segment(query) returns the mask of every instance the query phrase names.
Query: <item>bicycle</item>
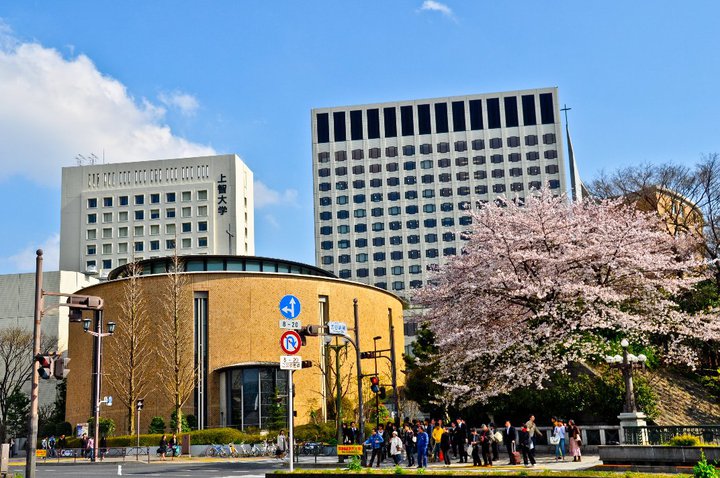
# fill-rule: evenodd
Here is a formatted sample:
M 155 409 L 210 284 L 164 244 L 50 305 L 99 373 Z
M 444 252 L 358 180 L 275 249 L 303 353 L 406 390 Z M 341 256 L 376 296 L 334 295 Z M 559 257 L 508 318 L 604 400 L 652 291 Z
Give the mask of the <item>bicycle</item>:
M 213 444 L 208 447 L 205 453 L 205 456 L 212 457 L 219 457 L 223 458 L 228 456 L 224 446 L 220 445 Z

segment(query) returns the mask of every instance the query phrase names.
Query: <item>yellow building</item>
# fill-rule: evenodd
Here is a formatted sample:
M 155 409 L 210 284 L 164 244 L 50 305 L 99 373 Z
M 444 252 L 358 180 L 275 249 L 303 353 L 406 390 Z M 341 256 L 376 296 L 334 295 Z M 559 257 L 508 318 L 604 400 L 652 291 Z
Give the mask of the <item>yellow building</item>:
M 340 279 L 316 267 L 287 261 L 250 256 L 182 256 L 182 273 L 168 274 L 174 258 L 159 258 L 141 261 L 133 279 L 129 265 L 111 271 L 108 281 L 82 289 L 78 294 L 102 297 L 105 302 L 103 323 L 116 322 L 115 335 L 102 339 L 103 373 L 101 396 L 114 396 L 113 407 L 101 406 L 101 417 L 114 419 L 119 433 L 127 430 L 131 407 L 126 388 L 118 385 L 129 375 L 125 361 L 130 361 L 127 333 L 131 302 L 141 303 L 142 314 L 149 328 L 142 364 L 151 364 L 144 373 L 150 374 L 141 397 L 145 400 L 139 430 L 146 431 L 152 416 L 162 416 L 168 423 L 173 402 L 163 384 L 168 375 L 162 357 L 167 336 L 160 328 L 170 328 L 168 282 L 174 275 L 182 281 L 182 323 L 192 334 L 192 343 L 184 353 L 196 371 L 195 383 L 183 411 L 196 417 L 199 428 L 224 426 L 267 428 L 274 397 L 286 401 L 288 372 L 279 369 L 281 329 L 278 322 L 283 318 L 279 305 L 283 296 L 292 295 L 298 298 L 302 325 L 344 322 L 352 330 L 354 318 L 354 299 L 358 305 L 361 350 L 390 349 L 390 324 L 394 325 L 394 347 L 397 360 L 401 360 L 403 349 L 403 302 L 393 294 L 375 287 Z M 312 410 L 322 417 L 327 402 L 333 399 L 325 372 L 329 357 L 322 337 L 309 337 L 297 355 L 313 362 L 313 367 L 294 372 L 296 424 L 307 423 Z M 68 377 L 66 419 L 73 424 L 86 422 L 91 415 L 93 339 L 79 324 L 70 324 L 68 355 L 72 360 Z M 357 386 L 354 350 L 350 344 L 346 360 L 341 362 L 341 375 L 347 391 L 342 395 L 357 404 Z M 379 360 L 381 382 L 390 384 L 389 360 Z M 374 361 L 363 361 L 363 374 L 374 372 Z M 131 300 L 128 291 L 133 287 L 141 292 L 141 300 Z M 398 364 L 398 382 L 402 380 Z M 365 380 L 365 394 L 370 384 Z
M 659 186 L 651 186 L 627 195 L 628 199 L 635 202 L 638 209 L 648 212 L 656 212 L 665 222 L 668 232 L 674 235 L 678 232 L 691 232 L 702 236 L 704 224 L 704 219 L 701 211 L 697 205 L 682 195 L 672 190 Z

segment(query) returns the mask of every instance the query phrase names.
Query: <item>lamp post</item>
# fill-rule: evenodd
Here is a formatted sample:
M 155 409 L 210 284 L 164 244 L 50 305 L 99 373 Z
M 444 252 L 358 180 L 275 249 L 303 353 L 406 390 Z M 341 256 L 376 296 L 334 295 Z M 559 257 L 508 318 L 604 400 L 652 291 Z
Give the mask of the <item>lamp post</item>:
M 100 398 L 101 382 L 101 372 L 102 340 L 103 338 L 114 334 L 116 324 L 113 322 L 108 322 L 108 332 L 102 332 L 102 310 L 95 311 L 95 331 L 90 331 L 91 319 L 87 318 L 83 319 L 83 331 L 95 337 L 94 349 L 93 388 L 93 399 L 92 403 L 93 407 L 94 425 L 94 446 L 92 452 L 92 461 L 96 461 L 96 451 L 99 445 L 99 416 L 101 400 Z
M 630 430 L 625 429 L 631 427 L 635 429 L 646 426 L 645 418 L 645 414 L 638 411 L 634 393 L 633 380 L 633 369 L 644 369 L 647 358 L 644 354 L 635 355 L 628 352 L 629 342 L 627 339 L 622 339 L 621 344 L 623 351 L 623 355 L 607 356 L 604 358 L 610 367 L 620 369 L 623 375 L 625 386 L 625 397 L 623 411 L 619 416 L 621 428 L 621 438 L 625 441 L 639 442 L 643 445 L 647 440 L 647 433 L 645 429 L 640 429 L 639 435 L 634 435 L 630 440 L 626 435 Z
M 347 346 L 348 341 L 345 337 L 340 338 L 335 335 L 335 344 L 331 346 L 331 343 L 333 336 L 327 335 L 323 337 L 327 348 L 335 351 L 335 361 L 336 367 L 335 371 L 336 385 L 336 414 L 337 440 L 338 444 L 342 444 L 343 437 L 342 432 L 342 414 L 340 364 L 340 351 Z M 343 462 L 345 458 L 341 455 L 338 455 L 339 462 Z
M 376 377 L 378 375 L 377 358 L 378 353 L 377 352 L 377 341 L 383 338 L 380 336 L 373 337 L 374 351 L 374 373 Z M 380 420 L 379 417 L 380 413 L 379 406 L 379 393 L 375 393 L 376 417 L 376 429 L 380 430 L 379 429 Z

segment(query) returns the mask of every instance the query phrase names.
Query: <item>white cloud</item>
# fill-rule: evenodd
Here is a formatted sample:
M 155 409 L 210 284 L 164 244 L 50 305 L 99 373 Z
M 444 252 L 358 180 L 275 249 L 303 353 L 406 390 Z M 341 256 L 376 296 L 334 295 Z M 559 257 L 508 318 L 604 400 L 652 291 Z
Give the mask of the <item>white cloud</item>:
M 15 273 L 34 272 L 36 267 L 36 254 L 37 246 L 28 245 L 20 251 L 8 257 L 0 257 L 0 273 Z M 58 270 L 59 266 L 59 250 L 60 236 L 56 233 L 46 239 L 39 248 L 43 250 L 43 270 L 50 271 Z
M 169 93 L 162 92 L 158 95 L 158 99 L 164 104 L 169 107 L 178 109 L 183 116 L 193 116 L 199 107 L 199 102 L 195 97 L 189 94 L 177 91 Z
M 434 11 L 439 12 L 445 16 L 454 20 L 455 20 L 454 14 L 450 7 L 445 4 L 432 0 L 425 0 L 421 6 L 419 11 Z
M 257 179 L 254 183 L 254 208 L 259 209 L 267 206 L 276 205 L 289 205 L 296 206 L 298 192 L 294 189 L 287 189 L 283 191 L 277 191 L 272 189 Z
M 212 147 L 194 143 L 173 134 L 169 126 L 163 122 L 166 109 L 145 99 L 136 100 L 119 81 L 102 74 L 85 54 L 65 59 L 59 52 L 36 43 L 25 43 L 18 41 L 0 19 L 0 134 L 0 180 L 18 174 L 47 185 L 58 185 L 61 166 L 75 165 L 74 159 L 77 154 L 100 156 L 104 150 L 107 162 L 117 162 L 217 154 Z M 191 96 L 180 93 L 168 96 L 169 102 L 183 112 L 192 112 L 198 102 Z
M 264 217 L 265 221 L 273 228 L 278 230 L 281 229 L 280 223 L 279 222 L 275 216 L 270 214 L 266 214 Z

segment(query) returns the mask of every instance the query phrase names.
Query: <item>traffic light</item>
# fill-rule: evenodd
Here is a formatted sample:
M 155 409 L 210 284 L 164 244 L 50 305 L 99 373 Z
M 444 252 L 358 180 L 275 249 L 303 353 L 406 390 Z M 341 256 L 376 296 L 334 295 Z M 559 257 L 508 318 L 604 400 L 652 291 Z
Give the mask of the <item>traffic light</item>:
M 69 368 L 67 368 L 70 360 L 70 358 L 60 356 L 55 359 L 53 365 L 53 374 L 56 379 L 61 380 L 65 379 L 69 373 Z
M 361 352 L 360 357 L 361 355 L 361 359 L 371 359 L 376 358 L 375 352 L 373 351 L 368 351 L 366 352 Z
M 301 328 L 298 332 L 300 336 L 301 340 L 301 345 L 304 346 L 306 345 L 306 336 L 317 336 L 323 332 L 323 327 L 319 325 L 308 325 Z
M 377 393 L 375 394 L 379 393 L 379 378 L 376 376 L 372 376 L 370 379 L 371 387 L 370 387 L 372 392 Z
M 312 361 L 310 360 L 303 360 L 301 363 L 301 368 L 309 368 L 313 366 Z
M 386 397 L 386 391 L 385 387 L 380 387 L 379 390 L 379 398 L 381 399 L 385 399 Z
M 52 356 L 39 354 L 35 356 L 35 360 L 39 363 L 38 373 L 41 379 L 50 379 L 53 375 L 53 360 Z
M 83 310 L 99 310 L 103 308 L 104 302 L 102 298 L 93 296 L 72 295 L 68 297 L 66 304 L 70 310 L 68 315 L 70 322 L 78 322 L 82 321 L 82 314 Z
M 143 410 L 144 404 L 144 399 L 138 399 L 136 402 L 136 407 L 137 411 L 139 411 Z

